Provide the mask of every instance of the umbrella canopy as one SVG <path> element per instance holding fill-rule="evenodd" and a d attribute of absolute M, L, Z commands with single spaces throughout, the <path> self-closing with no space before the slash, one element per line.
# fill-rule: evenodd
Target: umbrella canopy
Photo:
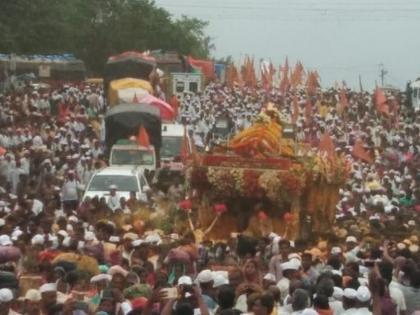
<path fill-rule="evenodd" d="M 138 97 L 138 102 L 141 103 L 148 104 L 154 107 L 159 109 L 160 113 L 160 116 L 162 120 L 171 121 L 175 119 L 175 114 L 174 110 L 169 104 L 162 100 L 154 96 L 149 94 L 145 94 Z"/>
<path fill-rule="evenodd" d="M 135 95 L 138 97 L 144 94 L 153 93 L 153 89 L 151 85 L 148 81 L 139 79 L 131 78 L 122 78 L 124 79 L 113 80 L 110 84 L 108 94 L 108 102 L 110 106 L 114 106 L 122 102 L 127 103 L 131 103 L 133 100 Z"/>

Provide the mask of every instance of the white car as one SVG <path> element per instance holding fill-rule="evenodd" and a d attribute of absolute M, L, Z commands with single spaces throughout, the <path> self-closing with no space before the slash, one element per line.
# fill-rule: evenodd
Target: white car
<path fill-rule="evenodd" d="M 110 186 L 114 184 L 117 188 L 117 195 L 120 197 L 124 197 L 128 200 L 131 192 L 135 191 L 137 199 L 145 201 L 147 200 L 146 193 L 150 188 L 141 168 L 129 166 L 113 166 L 105 168 L 94 174 L 87 185 L 83 196 L 83 200 L 87 197 L 94 198 L 96 195 L 99 198 L 105 197 L 107 202 L 110 194 Z"/>

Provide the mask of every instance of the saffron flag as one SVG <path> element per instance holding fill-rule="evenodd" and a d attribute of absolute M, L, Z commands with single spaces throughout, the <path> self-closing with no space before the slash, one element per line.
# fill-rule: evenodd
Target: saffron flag
<path fill-rule="evenodd" d="M 329 158 L 333 157 L 334 155 L 335 150 L 335 146 L 332 139 L 328 133 L 329 132 L 326 132 L 321 136 L 318 148 L 320 152 L 325 152 Z"/>
<path fill-rule="evenodd" d="M 292 114 L 291 119 L 292 117 L 292 123 L 295 124 L 298 118 L 299 114 L 299 108 L 297 96 L 296 94 L 293 95 L 292 106 L 293 106 L 292 110 Z"/>
<path fill-rule="evenodd" d="M 146 130 L 142 125 L 139 129 L 139 133 L 137 139 L 137 143 L 142 146 L 149 147 L 150 145 L 150 143 L 149 136 Z"/>
<path fill-rule="evenodd" d="M 312 103 L 308 95 L 307 98 L 305 106 L 305 120 L 306 124 L 310 124 L 312 116 Z"/>
<path fill-rule="evenodd" d="M 354 157 L 359 159 L 368 163 L 372 163 L 373 161 L 373 159 L 369 152 L 365 149 L 363 140 L 359 139 L 357 139 L 354 145 L 352 150 L 352 154 Z"/>
<path fill-rule="evenodd" d="M 375 102 L 377 111 L 383 114 L 388 115 L 389 115 L 389 108 L 385 94 L 381 88 L 377 87 L 375 93 Z"/>

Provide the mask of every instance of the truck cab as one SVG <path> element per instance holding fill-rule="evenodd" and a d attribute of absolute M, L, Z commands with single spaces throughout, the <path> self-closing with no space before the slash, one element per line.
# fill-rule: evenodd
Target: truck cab
<path fill-rule="evenodd" d="M 146 147 L 138 145 L 134 143 L 123 143 L 119 142 L 112 146 L 109 161 L 109 166 L 135 166 L 141 169 L 151 171 L 155 171 L 157 163 L 156 158 L 156 154 L 153 146 Z"/>
<path fill-rule="evenodd" d="M 190 139 L 183 125 L 174 123 L 163 123 L 162 126 L 162 144 L 160 154 L 161 162 L 161 166 L 168 168 L 173 171 L 182 171 L 184 167 L 182 159 L 183 150 L 187 150 L 187 154 L 191 153 L 191 144 Z M 186 139 L 187 143 L 184 143 Z"/>

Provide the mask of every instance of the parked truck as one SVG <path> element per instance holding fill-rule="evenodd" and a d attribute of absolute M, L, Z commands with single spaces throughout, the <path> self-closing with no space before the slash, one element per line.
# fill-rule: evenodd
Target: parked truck
<path fill-rule="evenodd" d="M 162 142 L 160 113 L 158 109 L 146 104 L 120 104 L 109 109 L 105 117 L 105 140 L 107 151 L 110 157 L 110 165 L 135 165 L 144 169 L 146 174 L 154 172 L 159 165 L 160 161 L 160 150 Z M 144 128 L 150 141 L 150 146 L 146 145 L 142 145 L 138 143 L 138 136 L 142 127 Z"/>

